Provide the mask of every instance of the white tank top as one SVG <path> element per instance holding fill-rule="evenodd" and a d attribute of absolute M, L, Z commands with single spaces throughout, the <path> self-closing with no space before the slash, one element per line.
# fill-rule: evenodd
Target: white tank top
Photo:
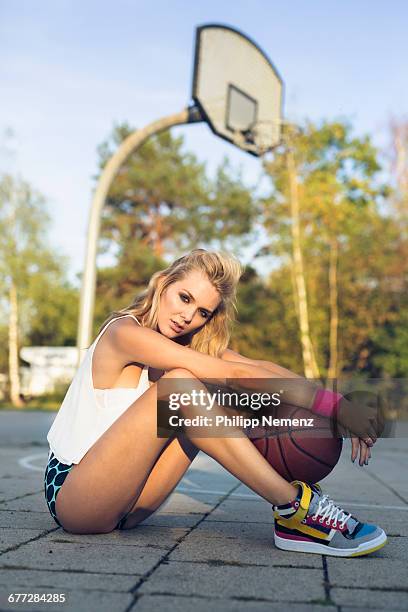
<path fill-rule="evenodd" d="M 92 372 L 92 359 L 96 344 L 101 336 L 112 322 L 129 315 L 140 325 L 139 321 L 132 315 L 128 314 L 111 320 L 100 333 L 87 351 L 84 359 L 74 377 L 47 436 L 50 449 L 58 460 L 65 464 L 79 463 L 88 450 L 129 406 L 149 388 L 148 367 L 144 365 L 137 388 L 95 389 L 93 385 Z"/>

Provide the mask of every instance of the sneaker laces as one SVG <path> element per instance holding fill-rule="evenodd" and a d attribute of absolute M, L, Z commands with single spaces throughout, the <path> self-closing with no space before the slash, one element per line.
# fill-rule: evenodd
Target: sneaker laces
<path fill-rule="evenodd" d="M 351 513 L 346 513 L 343 509 L 335 505 L 334 501 L 325 494 L 320 497 L 318 501 L 318 505 L 316 509 L 311 518 L 315 520 L 320 516 L 319 522 L 322 523 L 326 520 L 327 521 L 333 521 L 333 528 L 337 528 L 337 523 L 338 521 L 341 529 L 342 529 L 346 523 L 351 517 Z"/>

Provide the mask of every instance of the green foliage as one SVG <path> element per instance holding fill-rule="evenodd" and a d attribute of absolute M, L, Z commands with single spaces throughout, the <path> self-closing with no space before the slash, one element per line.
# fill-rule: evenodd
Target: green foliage
<path fill-rule="evenodd" d="M 45 209 L 44 200 L 40 193 L 35 192 L 27 182 L 20 179 L 15 179 L 10 175 L 4 175 L 0 181 L 0 232 L 2 239 L 0 246 L 0 270 L 2 282 L 0 289 L 3 295 L 7 293 L 11 277 L 22 291 L 26 287 L 31 274 L 36 272 L 40 268 L 44 253 L 43 245 L 49 223 L 49 217 Z"/>
<path fill-rule="evenodd" d="M 271 238 L 268 247 L 259 250 L 267 265 L 263 277 L 251 266 L 247 265 L 238 292 L 238 318 L 231 347 L 249 357 L 270 360 L 299 373 L 303 372 L 298 323 L 293 296 L 291 257 L 291 220 L 288 202 L 289 189 L 285 151 L 290 145 L 296 162 L 301 208 L 301 232 L 313 343 L 323 373 L 329 362 L 329 331 L 330 319 L 328 274 L 331 240 L 337 240 L 339 255 L 337 274 L 339 317 L 339 358 L 342 371 L 374 376 L 405 377 L 408 373 L 407 333 L 408 313 L 408 247 L 406 233 L 399 222 L 385 214 L 383 204 L 390 193 L 389 186 L 381 183 L 378 154 L 368 137 L 356 137 L 348 123 L 338 122 L 307 123 L 299 130 L 287 130 L 285 145 L 276 151 L 265 167 L 271 182 L 271 194 L 260 201 L 225 158 L 212 179 L 207 176 L 205 165 L 184 149 L 183 138 L 164 132 L 150 139 L 126 162 L 113 183 L 103 215 L 100 251 L 111 255 L 112 264 L 98 271 L 94 334 L 111 311 L 127 306 L 146 285 L 154 272 L 165 267 L 177 256 L 197 246 L 230 250 L 240 256 L 247 244 L 256 245 L 256 230 L 261 222 Z M 65 275 L 66 262 L 51 251 L 46 239 L 49 221 L 43 198 L 26 183 L 7 177 L 1 183 L 0 231 L 6 239 L 1 247 L 1 307 L 6 316 L 8 278 L 16 278 L 21 309 L 21 339 L 26 343 L 40 345 L 75 345 L 79 293 L 67 283 Z M 101 170 L 117 146 L 133 131 L 129 125 L 117 125 L 109 139 L 99 148 Z M 7 353 L 0 353 L 0 370 L 7 368 Z M 7 326 L 0 327 L 0 340 L 7 344 Z"/>
<path fill-rule="evenodd" d="M 401 279 L 406 278 L 407 247 L 398 225 L 384 214 L 382 205 L 391 190 L 377 179 L 381 170 L 377 152 L 368 137 L 356 137 L 349 123 L 337 122 L 306 123 L 301 130 L 287 129 L 285 146 L 277 150 L 266 166 L 272 185 L 271 194 L 259 201 L 225 159 L 211 181 L 207 176 L 205 166 L 183 149 L 183 140 L 165 132 L 147 141 L 126 163 L 112 186 L 103 220 L 103 251 L 113 254 L 115 264 L 100 271 L 98 277 L 95 331 L 110 311 L 128 305 L 149 280 L 153 272 L 164 267 L 175 257 L 195 246 L 225 248 L 239 255 L 246 244 L 255 244 L 257 223 L 264 224 L 270 238 L 269 246 L 258 251 L 273 265 L 267 277 L 260 277 L 252 266 L 247 267 L 238 292 L 238 322 L 235 329 L 232 347 L 250 357 L 272 360 L 299 373 L 303 371 L 298 324 L 293 296 L 291 257 L 291 222 L 288 203 L 288 180 L 285 150 L 290 145 L 295 157 L 301 203 L 301 225 L 313 343 L 323 373 L 329 362 L 329 329 L 330 319 L 328 274 L 331 240 L 337 239 L 339 253 L 338 270 L 339 340 L 340 366 L 343 371 L 354 369 L 371 373 L 401 370 L 405 365 L 401 341 L 399 367 L 392 365 L 394 345 L 392 339 L 404 316 L 401 294 L 407 289 Z M 133 130 L 125 124 L 116 127 L 109 140 L 99 148 L 101 169 L 113 151 Z"/>
<path fill-rule="evenodd" d="M 195 156 L 183 150 L 183 137 L 174 138 L 168 130 L 151 138 L 131 156 L 121 169 L 111 188 L 103 214 L 101 252 L 111 254 L 116 264 L 98 272 L 95 326 L 95 332 L 110 311 L 128 305 L 139 291 L 145 287 L 154 272 L 167 266 L 170 261 L 191 249 L 200 246 L 230 249 L 237 253 L 251 238 L 251 234 L 258 212 L 256 202 L 249 189 L 245 187 L 239 174 L 234 171 L 226 160 L 220 165 L 212 182 L 207 176 L 204 164 L 199 163 Z M 116 126 L 109 140 L 99 147 L 100 167 L 103 168 L 113 151 L 133 130 L 126 124 Z"/>
<path fill-rule="evenodd" d="M 7 294 L 12 280 L 17 290 L 20 344 L 57 345 L 75 344 L 77 312 L 77 292 L 66 281 L 66 261 L 48 245 L 47 237 L 50 221 L 43 196 L 34 190 L 27 181 L 4 174 L 0 181 L 0 231 L 2 238 L 0 245 L 0 292 L 2 313 L 7 320 L 9 310 Z M 0 368 L 4 373 L 7 369 L 7 350 L 1 351 Z M 2 342 L 5 349 L 8 342 Z"/>
<path fill-rule="evenodd" d="M 283 266 L 287 266 L 286 286 L 290 287 L 291 220 L 289 208 L 289 190 L 287 168 L 285 161 L 285 147 L 291 147 L 296 163 L 300 203 L 302 242 L 309 305 L 312 340 L 317 352 L 319 366 L 325 371 L 329 361 L 329 326 L 330 318 L 328 273 L 331 242 L 336 239 L 339 253 L 337 276 L 338 293 L 340 366 L 345 372 L 355 368 L 374 373 L 380 371 L 372 359 L 373 340 L 385 325 L 392 324 L 402 314 L 397 303 L 404 288 L 403 278 L 406 273 L 406 249 L 400 229 L 392 219 L 385 216 L 382 205 L 390 191 L 388 186 L 378 182 L 380 167 L 377 152 L 368 137 L 358 138 L 354 136 L 350 125 L 338 122 L 315 124 L 309 122 L 300 130 L 289 130 L 285 144 L 267 165 L 266 169 L 272 180 L 272 195 L 263 201 L 263 220 L 271 238 L 269 253 L 280 258 Z M 398 278 L 399 284 L 397 291 L 390 291 L 390 285 L 395 285 Z M 286 306 L 294 311 L 293 301 Z M 381 362 L 385 368 L 386 361 Z"/>
<path fill-rule="evenodd" d="M 150 248 L 157 256 L 161 256 L 167 249 L 183 248 L 198 240 L 201 227 L 198 210 L 206 199 L 206 183 L 204 166 L 198 163 L 194 155 L 182 151 L 183 137 L 173 138 L 168 130 L 146 140 L 143 146 L 134 153 L 122 167 L 111 188 L 104 211 L 102 230 L 102 244 L 107 251 L 112 245 L 119 256 L 128 248 L 129 243 L 136 241 L 142 246 Z M 103 167 L 112 151 L 132 131 L 128 125 L 121 125 L 114 129 L 111 139 L 99 148 L 101 158 L 99 166 Z"/>
<path fill-rule="evenodd" d="M 166 267 L 167 263 L 162 259 L 158 257 L 147 247 L 141 247 L 135 240 L 123 254 L 116 266 L 102 269 L 98 272 L 98 277 L 93 332 L 94 336 L 110 312 L 126 307 L 131 304 L 135 297 L 146 288 L 151 277 L 155 272 Z"/>
<path fill-rule="evenodd" d="M 26 398 L 24 406 L 24 410 L 32 410 L 55 411 L 59 409 L 68 389 L 69 384 L 58 384 L 53 393 L 46 393 L 41 396 L 29 398 Z M 10 409 L 10 403 L 7 401 L 0 401 L 0 409 Z"/>
<path fill-rule="evenodd" d="M 59 283 L 53 283 L 45 274 L 43 278 L 32 290 L 31 299 L 32 306 L 29 329 L 26 337 L 30 346 L 76 346 L 76 341 L 79 305 L 79 291 L 61 278 Z"/>
<path fill-rule="evenodd" d="M 128 249 L 129 243 L 136 241 L 142 246 L 148 247 L 158 256 L 177 254 L 181 251 L 190 249 L 200 242 L 216 242 L 219 246 L 225 244 L 233 235 L 247 239 L 257 215 L 256 203 L 249 189 L 243 185 L 241 176 L 233 172 L 226 158 L 217 170 L 214 182 L 207 177 L 204 164 L 200 163 L 194 155 L 183 150 L 184 142 L 182 136 L 175 138 L 167 131 L 151 138 L 131 156 L 121 169 L 111 188 L 105 209 L 102 235 L 105 250 L 114 249 L 118 256 Z M 110 139 L 99 148 L 101 169 L 105 164 L 109 154 L 132 131 L 126 124 L 115 128 Z"/>
<path fill-rule="evenodd" d="M 262 360 L 269 360 L 302 374 L 300 344 L 298 334 L 297 320 L 292 305 L 292 286 L 287 282 L 288 272 L 284 267 L 271 274 L 268 282 L 261 278 L 251 266 L 247 266 L 238 288 L 238 321 L 233 338 L 233 349 L 249 357 Z"/>

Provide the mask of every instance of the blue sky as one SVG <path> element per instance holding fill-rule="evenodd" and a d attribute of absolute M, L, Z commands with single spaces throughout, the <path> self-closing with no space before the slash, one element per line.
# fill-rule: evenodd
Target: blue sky
<path fill-rule="evenodd" d="M 71 279 L 82 267 L 87 222 L 97 158 L 96 147 L 109 135 L 114 122 L 125 121 L 139 127 L 185 107 L 190 99 L 194 30 L 197 25 L 210 22 L 226 23 L 241 30 L 255 40 L 271 58 L 285 81 L 285 118 L 291 120 L 348 118 L 358 133 L 370 133 L 378 146 L 386 146 L 388 139 L 387 127 L 390 116 L 402 117 L 408 113 L 407 42 L 408 4 L 400 0 L 391 0 L 388 4 L 380 0 L 307 1 L 277 2 L 273 0 L 229 1 L 194 3 L 188 1 L 72 0 L 0 0 L 0 69 L 1 73 L 0 116 L 0 170 L 20 173 L 46 196 L 53 223 L 50 241 L 55 248 L 69 257 Z M 260 171 L 259 161 L 215 137 L 204 124 L 175 129 L 186 136 L 186 148 L 191 150 L 213 170 L 225 154 L 236 165 L 241 165 L 247 182 L 255 181 Z M 8 140 L 4 135 L 9 127 L 15 136 Z"/>

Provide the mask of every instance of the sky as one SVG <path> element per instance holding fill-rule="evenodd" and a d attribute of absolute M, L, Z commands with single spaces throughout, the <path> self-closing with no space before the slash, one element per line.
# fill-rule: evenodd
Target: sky
<path fill-rule="evenodd" d="M 69 258 L 69 273 L 72 281 L 82 269 L 85 251 L 87 223 L 97 167 L 97 146 L 108 137 L 114 124 L 125 121 L 136 128 L 183 109 L 190 103 L 195 27 L 205 23 L 222 23 L 237 28 L 257 42 L 275 64 L 285 83 L 284 118 L 291 121 L 333 119 L 346 119 L 352 123 L 357 134 L 370 134 L 377 146 L 385 148 L 389 143 L 388 125 L 391 116 L 402 118 L 408 114 L 407 43 L 408 4 L 402 0 L 342 0 L 276 2 L 272 0 L 207 0 L 204 4 L 183 0 L 163 1 L 97 0 L 0 0 L 0 172 L 12 172 L 23 177 L 45 196 L 52 222 L 49 240 L 54 249 Z M 244 179 L 254 185 L 261 172 L 260 161 L 214 136 L 205 123 L 174 128 L 174 133 L 185 135 L 185 147 L 206 163 L 210 174 L 226 155 L 235 166 L 241 166 Z"/>

